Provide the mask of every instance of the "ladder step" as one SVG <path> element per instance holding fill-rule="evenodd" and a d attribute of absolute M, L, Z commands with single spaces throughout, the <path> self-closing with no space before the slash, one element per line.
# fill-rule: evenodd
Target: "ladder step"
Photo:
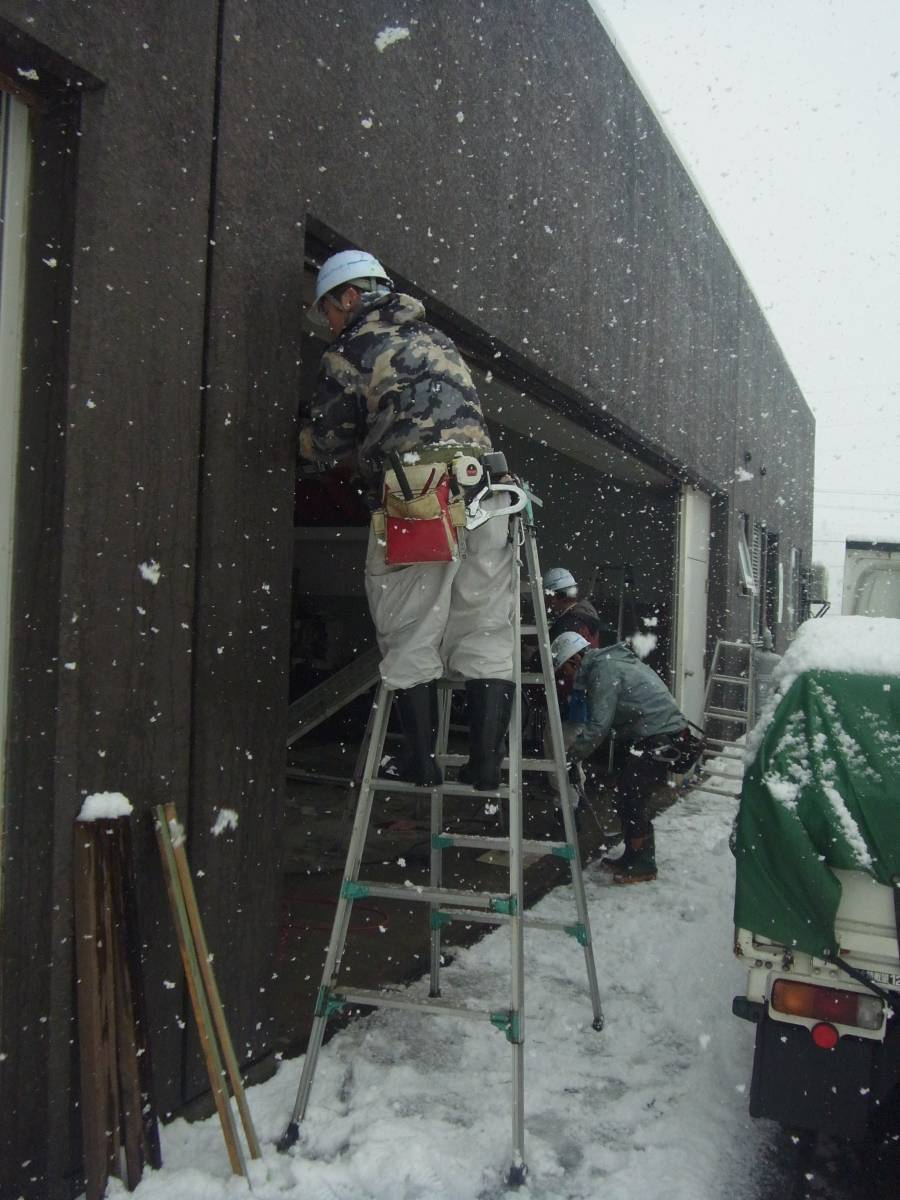
<path fill-rule="evenodd" d="M 699 791 L 721 796 L 736 798 L 740 797 L 740 792 L 730 791 L 706 785 L 701 781 L 698 781 L 690 787 L 689 791 Z"/>
<path fill-rule="evenodd" d="M 436 915 L 443 920 L 468 924 L 481 924 L 501 926 L 512 920 L 509 914 L 485 912 L 477 910 L 455 909 L 451 911 L 440 910 Z M 577 924 L 573 921 L 554 920 L 537 917 L 525 912 L 522 917 L 522 924 L 527 929 L 538 929 L 551 932 L 563 932 L 576 937 Z"/>
<path fill-rule="evenodd" d="M 556 762 L 551 759 L 536 759 L 526 758 L 522 760 L 522 771 L 546 772 L 551 773 L 556 771 Z M 444 754 L 438 756 L 439 764 L 443 767 L 458 767 L 468 762 L 468 755 L 460 754 Z M 509 769 L 509 758 L 503 758 L 501 762 L 501 767 L 504 771 Z"/>
<path fill-rule="evenodd" d="M 443 832 L 437 836 L 442 840 L 442 848 L 461 848 L 506 851 L 510 850 L 510 839 L 502 837 L 483 837 L 475 835 L 461 835 L 448 832 Z M 554 854 L 559 857 L 570 857 L 573 853 L 572 849 L 566 842 L 523 839 L 521 845 L 524 852 L 529 854 L 546 855 Z"/>
<path fill-rule="evenodd" d="M 557 763 L 552 759 L 540 759 L 524 758 L 522 761 L 522 771 L 554 773 L 557 769 Z"/>
<path fill-rule="evenodd" d="M 537 626 L 533 624 L 522 624 L 520 627 L 520 635 L 535 635 L 539 632 Z"/>
<path fill-rule="evenodd" d="M 542 672 L 522 672 L 521 679 L 522 684 L 530 684 L 547 686 L 547 681 Z"/>
<path fill-rule="evenodd" d="M 705 777 L 741 781 L 743 778 L 743 772 L 729 772 L 722 770 L 714 770 L 704 766 L 703 771 Z"/>
<path fill-rule="evenodd" d="M 332 999 L 345 1004 L 357 1004 L 374 1007 L 395 1008 L 431 1012 L 436 1014 L 453 1015 L 475 1020 L 490 1020 L 494 1014 L 491 1010 L 470 1006 L 439 998 L 422 997 L 418 998 L 409 997 L 398 993 L 351 987 L 341 987 L 332 992 Z"/>
<path fill-rule="evenodd" d="M 486 791 L 478 790 L 470 785 L 450 781 L 446 781 L 438 787 L 422 786 L 403 781 L 386 778 L 378 778 L 371 781 L 372 788 L 376 791 L 388 791 L 400 793 L 427 794 L 438 791 L 445 795 L 458 796 L 465 796 L 477 798 L 497 798 L 506 799 L 509 795 L 509 788 L 504 786 L 494 791 Z"/>
<path fill-rule="evenodd" d="M 744 686 L 749 686 L 749 678 L 716 674 L 711 677 L 711 681 Z"/>
<path fill-rule="evenodd" d="M 731 718 L 738 719 L 745 723 L 748 723 L 748 714 L 744 711 L 720 707 L 711 707 L 704 713 L 705 717 L 718 716 L 726 716 Z"/>
<path fill-rule="evenodd" d="M 466 905 L 481 910 L 497 912 L 508 912 L 515 900 L 506 894 L 481 892 L 464 889 L 453 889 L 420 885 L 399 885 L 360 880 L 344 882 L 341 894 L 353 899 L 363 899 L 370 897 L 436 904 Z"/>

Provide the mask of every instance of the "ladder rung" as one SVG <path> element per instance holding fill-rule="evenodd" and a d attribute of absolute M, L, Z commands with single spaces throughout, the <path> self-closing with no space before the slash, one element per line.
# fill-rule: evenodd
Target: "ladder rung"
<path fill-rule="evenodd" d="M 706 747 L 703 752 L 705 756 L 713 758 L 720 757 L 730 760 L 743 760 L 743 753 L 736 743 L 725 741 L 721 739 L 710 738 L 706 740 L 720 742 L 721 749 L 715 749 L 711 747 Z M 729 753 L 733 749 L 736 753 Z"/>
<path fill-rule="evenodd" d="M 520 635 L 535 635 L 539 632 L 537 626 L 533 624 L 524 624 L 520 626 Z"/>
<path fill-rule="evenodd" d="M 726 716 L 731 718 L 738 719 L 745 723 L 749 722 L 747 712 L 738 710 L 721 707 L 712 707 L 703 714 L 707 717 L 716 716 Z"/>
<path fill-rule="evenodd" d="M 556 762 L 551 759 L 538 759 L 524 758 L 521 763 L 523 771 L 546 772 L 552 773 L 556 771 Z M 468 762 L 468 755 L 456 754 L 438 755 L 439 765 L 449 767 L 458 767 Z M 504 758 L 501 762 L 501 769 L 509 770 L 509 758 Z"/>
<path fill-rule="evenodd" d="M 710 786 L 705 785 L 701 780 L 691 786 L 690 791 L 696 791 L 707 792 L 711 794 L 728 797 L 735 799 L 740 796 L 740 791 L 734 792 Z"/>
<path fill-rule="evenodd" d="M 547 681 L 543 673 L 537 672 L 522 672 L 521 679 L 522 684 L 535 684 L 547 686 Z"/>
<path fill-rule="evenodd" d="M 728 772 L 723 770 L 713 770 L 708 767 L 703 767 L 704 776 L 708 778 L 716 778 L 742 781 L 743 777 L 743 772 L 739 773 Z"/>
<path fill-rule="evenodd" d="M 745 677 L 739 677 L 716 674 L 710 677 L 712 682 L 717 682 L 745 686 L 749 686 L 749 678 Z"/>
<path fill-rule="evenodd" d="M 506 799 L 509 795 L 509 788 L 504 786 L 494 791 L 485 791 L 476 789 L 470 785 L 448 781 L 436 787 L 418 785 L 403 781 L 386 778 L 378 778 L 371 781 L 372 789 L 378 791 L 391 791 L 400 793 L 429 794 L 435 791 L 441 791 L 444 795 L 463 796 L 470 796 L 476 798 L 499 798 Z"/>
<path fill-rule="evenodd" d="M 491 1009 L 475 1008 L 444 999 L 427 997 L 413 998 L 394 993 L 368 989 L 340 987 L 334 990 L 332 998 L 348 1004 L 359 1004 L 374 1007 L 386 1007 L 412 1010 L 429 1011 L 437 1014 L 454 1015 L 477 1020 L 491 1019 L 492 1014 Z"/>
<path fill-rule="evenodd" d="M 449 832 L 442 832 L 439 837 L 452 841 L 454 847 L 474 849 L 509 851 L 511 839 L 499 837 L 482 837 L 475 835 L 460 835 Z M 522 848 L 525 853 L 547 855 L 551 854 L 555 851 L 563 852 L 568 849 L 568 843 L 556 841 L 544 841 L 533 839 L 522 839 Z"/>
<path fill-rule="evenodd" d="M 423 885 L 398 885 L 359 880 L 349 885 L 357 892 L 360 899 L 370 897 L 427 903 L 464 905 L 492 911 L 495 905 L 509 905 L 510 897 L 506 894 L 470 891 L 465 889 L 453 889 L 428 887 Z"/>
<path fill-rule="evenodd" d="M 454 922 L 499 925 L 507 924 L 511 919 L 509 914 L 486 912 L 474 910 L 457 909 L 447 912 L 441 911 L 441 915 Z M 533 916 L 526 912 L 522 917 L 522 923 L 525 928 L 535 928 L 553 932 L 564 932 L 569 933 L 574 927 L 576 921 L 559 921 Z"/>

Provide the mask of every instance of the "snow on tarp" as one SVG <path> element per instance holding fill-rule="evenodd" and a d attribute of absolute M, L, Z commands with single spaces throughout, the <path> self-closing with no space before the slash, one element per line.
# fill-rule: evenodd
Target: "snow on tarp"
<path fill-rule="evenodd" d="M 774 692 L 748 742 L 748 758 L 737 825 L 735 925 L 820 958 L 839 953 L 833 927 L 842 889 L 831 868 L 864 871 L 888 887 L 900 872 L 900 620 L 843 616 L 806 622 L 774 674 Z"/>

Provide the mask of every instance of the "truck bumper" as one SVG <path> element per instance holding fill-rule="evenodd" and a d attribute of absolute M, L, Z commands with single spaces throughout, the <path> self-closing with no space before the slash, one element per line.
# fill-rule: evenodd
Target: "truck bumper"
<path fill-rule="evenodd" d="M 896 1029 L 890 1029 L 884 1042 L 866 1038 L 843 1036 L 832 1050 L 823 1050 L 815 1045 L 807 1028 L 763 1017 L 758 1022 L 749 1107 L 751 1116 L 773 1119 L 788 1127 L 803 1128 L 856 1140 L 864 1137 L 883 1101 L 898 1082 L 898 1038 Z"/>

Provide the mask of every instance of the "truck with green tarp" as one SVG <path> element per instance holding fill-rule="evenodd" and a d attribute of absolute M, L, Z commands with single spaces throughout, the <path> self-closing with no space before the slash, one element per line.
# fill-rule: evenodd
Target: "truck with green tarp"
<path fill-rule="evenodd" d="M 775 1119 L 786 1126 L 861 1139 L 894 1104 L 900 1087 L 900 620 L 840 615 L 806 622 L 774 674 L 773 691 L 749 740 L 734 842 L 736 860 L 735 951 L 748 967 L 746 992 L 734 998 L 734 1013 L 757 1024 L 750 1098 L 750 1115 Z"/>

